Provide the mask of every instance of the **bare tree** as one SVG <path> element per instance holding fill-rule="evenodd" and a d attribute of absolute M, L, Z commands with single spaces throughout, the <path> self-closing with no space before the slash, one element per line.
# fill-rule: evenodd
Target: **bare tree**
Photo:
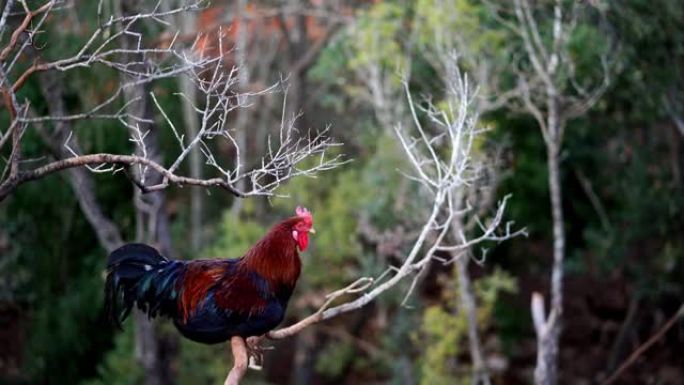
<path fill-rule="evenodd" d="M 471 155 L 473 164 L 474 174 L 471 182 L 464 184 L 454 200 L 453 206 L 464 214 L 454 217 L 449 240 L 453 242 L 459 242 L 464 238 L 463 234 L 470 234 L 475 230 L 481 228 L 480 218 L 494 206 L 499 178 L 498 174 L 499 160 L 498 148 L 491 151 L 484 150 L 472 151 Z M 451 258 L 444 263 L 453 263 L 459 285 L 458 292 L 459 310 L 464 313 L 467 324 L 468 341 L 470 356 L 472 363 L 472 385 L 490 385 L 491 381 L 479 332 L 480 327 L 477 317 L 477 301 L 473 284 L 468 271 L 469 265 L 473 259 L 479 264 L 484 264 L 486 256 L 486 249 L 482 250 L 482 255 L 473 257 L 473 248 L 451 252 Z M 442 59 L 439 63 L 443 66 L 443 72 L 444 83 L 448 85 L 456 83 L 460 75 L 458 55 L 454 51 L 449 55 L 440 55 Z M 485 103 L 479 95 L 474 94 L 472 104 L 473 114 L 479 114 L 484 109 Z M 524 229 L 513 235 L 528 235 Z M 454 95 L 452 89 L 448 95 Z"/>
<path fill-rule="evenodd" d="M 526 0 L 514 0 L 511 13 L 486 1 L 492 15 L 522 41 L 523 51 L 517 72 L 518 82 L 516 96 L 520 109 L 530 114 L 536 121 L 542 134 L 547 152 L 547 166 L 553 228 L 553 259 L 551 279 L 550 310 L 546 315 L 542 294 L 535 293 L 532 298 L 531 311 L 537 338 L 537 362 L 535 372 L 535 384 L 553 385 L 557 382 L 559 341 L 561 333 L 561 320 L 563 313 L 563 290 L 564 260 L 566 251 L 561 178 L 561 155 L 564 133 L 569 121 L 583 115 L 594 106 L 605 92 L 610 82 L 610 74 L 615 68 L 615 62 L 610 59 L 614 52 L 609 44 L 597 60 L 598 77 L 578 74 L 576 62 L 571 53 L 570 39 L 583 17 L 591 11 L 596 11 L 592 6 L 579 2 L 567 2 L 560 0 L 537 2 Z"/>
<path fill-rule="evenodd" d="M 482 32 L 472 28 L 473 19 L 478 15 L 465 13 L 454 1 L 435 0 L 416 9 L 408 41 L 402 41 L 402 56 L 395 59 L 395 67 L 388 66 L 381 47 L 390 43 L 378 31 L 365 31 L 355 39 L 359 53 L 355 56 L 363 56 L 363 64 L 355 67 L 356 76 L 366 85 L 366 92 L 362 94 L 372 106 L 377 120 L 383 129 L 390 131 L 397 120 L 414 121 L 418 119 L 415 109 L 396 102 L 403 90 L 396 80 L 398 71 L 407 80 L 411 72 L 411 56 L 417 53 L 426 58 L 437 74 L 440 81 L 447 89 L 460 80 L 459 68 L 468 68 L 468 74 L 474 76 L 478 91 L 473 93 L 469 108 L 474 116 L 500 108 L 516 96 L 517 89 L 499 92 L 501 80 L 499 74 L 505 64 L 496 59 L 502 54 L 481 47 L 474 42 Z M 447 239 L 457 242 L 461 240 L 460 234 L 470 234 L 477 225 L 476 218 L 492 208 L 498 179 L 496 173 L 498 154 L 483 151 L 471 154 L 471 161 L 479 171 L 478 176 L 468 183 L 461 185 L 458 197 L 453 203 L 458 210 L 469 207 L 468 211 L 479 215 L 461 215 L 454 217 L 451 231 Z M 466 249 L 454 254 L 449 262 L 453 264 L 459 284 L 459 311 L 464 312 L 467 323 L 469 351 L 472 362 L 472 379 L 474 384 L 490 384 L 490 379 L 478 330 L 476 298 L 468 270 L 472 250 Z M 431 110 L 423 111 L 434 120 L 436 111 L 433 106 Z M 455 94 L 452 89 L 446 93 L 452 100 Z"/>
<path fill-rule="evenodd" d="M 484 114 L 500 108 L 506 104 L 520 92 L 518 88 L 502 91 L 502 72 L 506 64 L 500 58 L 504 56 L 506 50 L 502 47 L 495 45 L 491 47 L 478 41 L 482 39 L 477 11 L 469 11 L 456 2 L 439 0 L 434 0 L 433 7 L 426 7 L 417 10 L 416 22 L 418 33 L 429 37 L 428 42 L 420 45 L 420 52 L 427 57 L 435 70 L 448 85 L 454 77 L 455 66 L 468 69 L 478 88 L 474 96 L 472 109 L 478 114 Z M 457 258 L 454 266 L 459 286 L 459 309 L 464 312 L 467 324 L 469 350 L 472 363 L 472 383 L 486 385 L 491 383 L 477 321 L 477 300 L 468 270 L 471 258 Z M 500 155 L 495 151 L 476 157 L 484 174 L 473 183 L 464 186 L 462 195 L 463 203 L 473 206 L 474 211 L 481 213 L 490 209 L 493 204 L 498 180 L 497 169 Z M 459 232 L 471 232 L 476 223 L 475 217 L 465 218 L 459 217 L 454 220 L 452 235 L 456 240 Z M 469 254 L 471 250 L 466 250 L 462 254 Z M 473 29 L 473 23 L 479 26 Z"/>
<path fill-rule="evenodd" d="M 425 127 L 419 116 L 406 82 L 404 86 L 410 110 L 414 113 L 410 128 L 398 123 L 393 130 L 412 168 L 405 176 L 419 185 L 423 200 L 422 225 L 418 230 L 408 252 L 398 266 L 390 266 L 377 277 L 364 276 L 359 278 L 347 286 L 328 294 L 324 304 L 313 314 L 290 326 L 267 333 L 265 337 L 271 339 L 282 339 L 297 334 L 312 325 L 361 308 L 405 280 L 411 280 L 405 299 L 412 294 L 423 271 L 433 262 L 449 264 L 468 254 L 463 253 L 487 242 L 500 242 L 525 233 L 525 230 L 513 230 L 513 222 L 505 222 L 503 218 L 508 200 L 507 196 L 497 204 L 492 215 L 486 220 L 463 200 L 464 187 L 482 177 L 482 169 L 474 154 L 473 144 L 484 131 L 477 123 L 477 115 L 472 111 L 473 95 L 466 77 L 462 76 L 457 66 L 453 66 L 447 83 L 448 110 L 441 110 L 429 104 L 424 108 L 430 127 Z M 260 352 L 259 344 L 263 337 L 249 338 L 245 344 L 236 336 L 231 343 L 236 362 L 224 384 L 237 385 L 249 366 L 246 358 L 258 356 Z M 470 238 L 463 229 L 453 228 L 458 218 L 471 218 L 478 233 Z M 357 294 L 355 299 L 336 304 L 338 300 Z M 446 259 L 438 254 L 451 253 L 454 257 Z"/>

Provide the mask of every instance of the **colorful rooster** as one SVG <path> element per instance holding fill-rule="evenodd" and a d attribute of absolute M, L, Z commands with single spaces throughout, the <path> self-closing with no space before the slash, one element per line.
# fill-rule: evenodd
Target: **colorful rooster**
<path fill-rule="evenodd" d="M 283 319 L 287 305 L 300 273 L 301 267 L 298 250 L 303 252 L 309 244 L 308 234 L 314 233 L 312 215 L 307 209 L 298 207 L 295 216 L 278 223 L 256 244 L 239 259 L 172 261 L 161 255 L 156 249 L 144 244 L 128 244 L 112 252 L 108 259 L 105 293 L 106 299 L 106 309 L 111 319 L 120 326 L 135 304 L 151 317 L 162 315 L 172 319 L 177 329 L 186 337 L 195 341 L 210 344 L 223 342 L 234 336 L 246 337 L 262 335 L 276 327 Z"/>

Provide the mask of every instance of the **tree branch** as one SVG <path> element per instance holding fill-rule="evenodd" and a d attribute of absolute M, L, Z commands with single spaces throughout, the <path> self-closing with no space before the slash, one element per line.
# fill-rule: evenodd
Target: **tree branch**
<path fill-rule="evenodd" d="M 684 304 L 682 304 L 678 310 L 660 329 L 645 342 L 636 349 L 620 366 L 613 374 L 602 383 L 602 385 L 610 385 L 614 383 L 637 359 L 641 355 L 666 334 L 668 330 L 674 326 L 680 317 L 684 316 Z"/>
<path fill-rule="evenodd" d="M 245 193 L 237 190 L 223 178 L 197 179 L 177 175 L 152 160 L 136 155 L 121 155 L 106 153 L 93 154 L 78 156 L 52 162 L 36 169 L 25 171 L 19 171 L 16 175 L 5 180 L 0 186 L 0 201 L 2 201 L 20 185 L 27 182 L 41 178 L 56 172 L 75 167 L 86 166 L 98 166 L 91 169 L 96 172 L 117 171 L 113 169 L 104 169 L 103 166 L 108 164 L 122 166 L 143 165 L 151 168 L 165 177 L 168 181 L 147 187 L 138 180 L 133 180 L 143 193 L 161 190 L 172 184 L 181 186 L 188 185 L 207 187 L 219 187 L 238 197 L 244 197 Z"/>

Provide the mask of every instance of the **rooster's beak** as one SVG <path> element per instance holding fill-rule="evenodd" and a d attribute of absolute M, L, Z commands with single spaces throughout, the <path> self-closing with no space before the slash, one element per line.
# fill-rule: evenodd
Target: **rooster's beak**
<path fill-rule="evenodd" d="M 311 234 L 316 234 L 316 230 L 314 228 L 310 228 L 308 232 Z"/>

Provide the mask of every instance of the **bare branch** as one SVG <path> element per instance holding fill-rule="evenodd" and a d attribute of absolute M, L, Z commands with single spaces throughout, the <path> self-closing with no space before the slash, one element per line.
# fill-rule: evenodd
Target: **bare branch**
<path fill-rule="evenodd" d="M 245 143 L 235 140 L 236 131 L 228 125 L 232 113 L 251 107 L 252 99 L 275 92 L 277 84 L 257 92 L 235 90 L 237 69 L 225 67 L 225 55 L 230 51 L 224 47 L 222 32 L 218 37 L 219 52 L 212 56 L 192 53 L 175 43 L 175 38 L 165 47 L 147 47 L 142 44 L 137 24 L 146 21 L 167 25 L 164 19 L 180 13 L 198 9 L 204 2 L 200 0 L 168 10 L 155 9 L 137 14 L 111 17 L 97 28 L 75 54 L 67 58 L 48 61 L 36 59 L 33 65 L 12 80 L 10 74 L 0 73 L 0 80 L 5 86 L 0 90 L 13 114 L 10 127 L 4 132 L 0 132 L 0 148 L 13 136 L 16 141 L 6 168 L 7 172 L 0 180 L 3 198 L 21 184 L 67 168 L 85 166 L 93 173 L 117 173 L 122 165 L 138 167 L 137 177 L 130 178 L 143 192 L 158 191 L 172 185 L 218 186 L 238 197 L 258 195 L 274 195 L 277 188 L 286 181 L 297 176 L 314 176 L 319 172 L 335 168 L 345 162 L 340 154 L 328 156 L 329 150 L 342 145 L 329 136 L 329 128 L 314 132 L 300 133 L 293 120 L 281 125 L 277 142 L 269 139 L 262 158 L 253 168 L 242 159 Z M 76 121 L 91 119 L 106 119 L 115 120 L 128 129 L 131 135 L 129 140 L 137 148 L 136 155 L 116 154 L 79 154 L 65 144 L 66 148 L 73 158 L 63 159 L 36 169 L 19 171 L 21 156 L 18 142 L 23 132 L 33 124 Z M 25 108 L 16 100 L 15 93 L 34 73 L 49 71 L 67 71 L 79 68 L 91 68 L 98 64 L 111 68 L 126 76 L 125 80 L 103 101 L 83 111 L 68 115 L 27 116 L 18 113 Z M 179 97 L 198 115 L 201 126 L 196 134 L 188 138 L 182 137 L 154 95 L 152 100 L 179 142 L 180 152 L 168 167 L 148 159 L 145 143 L 147 132 L 140 126 L 154 123 L 148 116 L 138 116 L 137 110 L 129 108 L 137 99 L 127 97 L 124 104 L 118 107 L 123 96 L 142 85 L 177 76 L 188 76 L 204 100 L 201 109 L 180 93 Z M 222 177 L 202 179 L 185 177 L 177 173 L 192 150 L 202 151 L 206 160 L 206 165 L 218 171 Z M 229 166 L 212 152 L 216 141 L 227 141 L 236 156 Z M 41 13 L 48 15 L 53 4 L 53 0 L 33 12 L 26 10 L 25 21 L 12 35 L 17 36 L 28 27 L 27 21 Z M 5 60 L 18 44 L 16 37 L 0 54 L 0 63 Z M 149 184 L 146 172 L 148 168 L 162 176 L 162 182 Z M 124 39 L 132 40 L 132 44 L 116 45 Z M 241 133 L 247 129 L 246 124 L 237 126 Z"/>
<path fill-rule="evenodd" d="M 164 176 L 168 181 L 162 184 L 147 186 L 138 180 L 132 180 L 144 193 L 163 189 L 172 184 L 181 186 L 190 185 L 208 187 L 216 186 L 224 189 L 241 198 L 244 194 L 236 190 L 227 182 L 223 179 L 217 178 L 199 180 L 177 175 L 155 162 L 144 157 L 133 155 L 122 155 L 103 153 L 98 153 L 73 157 L 53 162 L 35 169 L 26 171 L 20 171 L 13 177 L 7 178 L 0 186 L 0 201 L 3 200 L 21 184 L 44 177 L 53 173 L 75 167 L 86 166 L 98 166 L 92 169 L 98 171 L 105 165 L 112 165 L 125 166 L 138 165 L 147 166 Z M 108 168 L 107 172 L 118 170 Z"/>
<path fill-rule="evenodd" d="M 414 125 L 411 130 L 397 128 L 395 132 L 409 162 L 418 174 L 416 178 L 429 193 L 431 201 L 428 207 L 428 214 L 411 247 L 399 266 L 389 266 L 387 270 L 374 279 L 370 277 L 363 277 L 346 287 L 328 295 L 326 302 L 313 314 L 288 327 L 269 332 L 266 336 L 272 339 L 282 339 L 293 335 L 314 324 L 361 308 L 409 277 L 421 271 L 431 262 L 441 260 L 434 255 L 437 250 L 469 248 L 486 241 L 499 242 L 524 233 L 524 230 L 512 231 L 509 223 L 503 233 L 497 235 L 495 231 L 501 224 L 507 198 L 500 203 L 496 214 L 486 225 L 482 224 L 483 235 L 470 240 L 466 239 L 464 233 L 461 244 L 444 245 L 445 237 L 452 227 L 455 217 L 468 212 L 468 208 L 462 209 L 462 203 L 455 200 L 461 191 L 479 177 L 478 168 L 474 164 L 476 156 L 472 144 L 475 137 L 483 132 L 477 125 L 476 119 L 469 107 L 473 100 L 466 77 L 461 75 L 457 66 L 452 66 L 446 81 L 450 111 L 441 111 L 433 106 L 425 110 L 434 126 L 426 130 L 417 113 L 417 109 L 406 87 L 405 91 L 412 112 Z M 361 294 L 355 299 L 330 307 L 336 299 L 356 294 Z M 409 295 L 415 287 L 417 280 L 415 275 L 405 298 Z M 417 141 L 412 139 L 413 135 L 420 137 Z"/>
<path fill-rule="evenodd" d="M 671 329 L 684 314 L 684 304 L 682 304 L 672 317 L 653 335 L 645 342 L 636 349 L 620 366 L 613 374 L 602 383 L 602 385 L 609 385 L 614 383 L 624 372 L 628 368 L 637 360 L 637 358 L 663 337 L 669 329 Z"/>

